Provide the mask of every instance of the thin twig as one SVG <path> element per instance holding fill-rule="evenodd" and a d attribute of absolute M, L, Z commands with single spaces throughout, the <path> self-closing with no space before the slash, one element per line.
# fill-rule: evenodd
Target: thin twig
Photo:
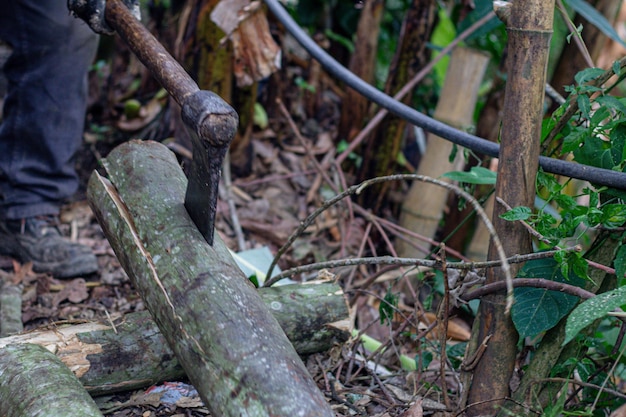
<path fill-rule="evenodd" d="M 513 282 L 514 287 L 527 287 L 542 288 L 554 291 L 556 291 L 576 296 L 582 299 L 588 299 L 594 297 L 594 293 L 573 285 L 541 278 L 516 278 Z M 479 298 L 485 295 L 498 292 L 504 289 L 506 286 L 505 282 L 500 281 L 485 285 L 475 290 L 470 291 L 462 295 L 462 299 L 466 301 Z"/>
<path fill-rule="evenodd" d="M 450 291 L 445 251 L 444 249 L 446 244 L 442 243 L 439 252 L 439 257 L 441 264 L 441 270 L 443 273 L 443 278 L 445 291 L 444 292 L 443 307 L 440 305 L 440 313 L 439 320 L 440 324 L 439 328 L 440 354 L 440 382 L 445 406 L 449 409 L 451 408 L 450 401 L 447 390 L 446 373 L 445 371 L 447 362 L 446 348 L 446 344 L 448 329 L 448 323 L 450 308 Z"/>
<path fill-rule="evenodd" d="M 418 266 L 436 269 L 442 268 L 440 260 L 430 260 L 418 258 L 403 258 L 391 256 L 379 256 L 381 257 L 349 258 L 321 262 L 299 266 L 284 271 L 272 278 L 277 281 L 298 274 L 320 270 L 351 266 L 366 265 Z M 573 247 L 560 250 L 539 252 L 522 255 L 514 255 L 506 259 L 511 264 L 523 263 L 528 261 L 553 257 L 559 251 L 574 252 L 580 251 L 581 247 L 578 245 Z M 502 265 L 502 260 L 493 260 L 495 261 L 459 262 L 447 262 L 447 268 L 469 271 L 497 267 Z"/>
<path fill-rule="evenodd" d="M 502 262 L 501 267 L 504 273 L 507 284 L 507 303 L 506 312 L 509 313 L 513 302 L 513 292 L 512 279 L 509 265 L 500 240 L 489 218 L 480 204 L 474 197 L 459 187 L 453 184 L 421 175 L 411 174 L 401 174 L 374 178 L 350 187 L 340 194 L 324 202 L 322 206 L 316 210 L 303 221 L 295 232 L 289 237 L 287 241 L 278 251 L 268 270 L 267 276 L 270 277 L 276 264 L 280 258 L 294 242 L 314 220 L 318 216 L 325 210 L 348 196 L 358 194 L 368 187 L 372 185 L 388 181 L 407 180 L 416 180 L 431 183 L 442 187 L 454 192 L 469 202 L 485 225 L 491 236 L 499 257 Z M 265 286 L 270 286 L 278 280 L 275 277 L 266 281 Z"/>

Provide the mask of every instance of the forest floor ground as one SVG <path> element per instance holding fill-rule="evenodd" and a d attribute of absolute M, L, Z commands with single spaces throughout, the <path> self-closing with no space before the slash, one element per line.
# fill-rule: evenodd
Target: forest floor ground
<path fill-rule="evenodd" d="M 344 290 L 353 313 L 354 324 L 375 339 L 388 344 L 385 353 L 373 355 L 355 341 L 303 358 L 310 372 L 338 416 L 401 416 L 442 415 L 446 401 L 456 401 L 441 395 L 439 354 L 436 339 L 416 338 L 417 332 L 428 327 L 428 319 L 416 320 L 415 289 L 403 292 L 395 286 L 399 298 L 395 317 L 390 324 L 379 321 L 379 306 L 401 275 L 385 275 L 384 267 L 341 267 L 333 271 Z M 223 183 L 216 228 L 228 247 L 235 251 L 266 247 L 273 255 L 297 228 L 302 220 L 333 194 L 319 169 L 319 162 L 335 154 L 334 134 L 339 110 L 339 99 L 329 88 L 316 117 L 305 117 L 302 91 L 294 83 L 288 91 L 289 114 L 295 115 L 296 130 L 279 113 L 270 114 L 268 126 L 253 131 L 251 143 L 252 159 L 250 172 L 243 176 L 225 174 L 232 185 L 228 194 Z M 82 186 L 74 201 L 64 205 L 61 218 L 61 231 L 76 241 L 91 247 L 98 258 L 100 268 L 97 274 L 68 280 L 58 280 L 46 274 L 36 274 L 26 265 L 20 265 L 5 257 L 0 259 L 4 279 L 18 280 L 23 285 L 22 320 L 26 330 L 61 322 L 107 321 L 109 317 L 145 309 L 144 304 L 114 254 L 84 197 L 88 177 L 112 148 L 131 138 L 155 139 L 169 145 L 184 165 L 189 152 L 185 145 L 159 132 L 169 113 L 166 100 L 149 98 L 142 100 L 143 117 L 132 124 L 121 116 L 121 112 L 109 112 L 109 120 L 102 122 L 102 108 L 97 107 L 103 92 L 93 88 L 84 145 L 78 155 L 77 162 Z M 318 261 L 390 253 L 381 242 L 381 234 L 375 237 L 369 220 L 354 214 L 348 204 L 327 209 L 281 259 L 280 266 L 284 269 Z M 196 395 L 176 403 L 170 403 L 162 392 L 179 393 L 185 390 L 178 384 L 186 381 L 164 381 L 161 394 L 155 394 L 155 387 L 96 398 L 106 416 L 207 416 L 209 412 Z M 425 365 L 420 372 L 401 370 L 399 359 L 400 354 L 413 358 L 422 357 L 419 363 Z M 452 343 L 467 340 L 470 320 L 455 319 L 456 334 L 450 337 Z M 450 393 L 459 392 L 459 374 L 449 368 L 444 381 Z M 316 273 L 294 277 L 295 281 L 315 279 Z M 459 343 L 459 357 L 450 359 L 457 362 L 463 353 L 463 343 Z M 229 210 L 229 199 L 236 209 L 235 214 Z M 92 75 L 92 83 L 103 79 Z M 236 223 L 241 224 L 241 235 L 237 230 Z M 386 220 L 396 221 L 389 213 Z"/>

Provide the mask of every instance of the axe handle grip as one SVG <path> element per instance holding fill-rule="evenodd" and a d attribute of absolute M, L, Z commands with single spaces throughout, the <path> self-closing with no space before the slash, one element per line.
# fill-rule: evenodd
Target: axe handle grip
<path fill-rule="evenodd" d="M 186 97 L 199 91 L 199 87 L 184 69 L 167 51 L 145 27 L 142 23 L 135 18 L 125 4 L 120 0 L 106 0 L 105 17 L 107 22 L 127 44 L 131 50 L 148 69 L 155 78 L 181 106 Z"/>

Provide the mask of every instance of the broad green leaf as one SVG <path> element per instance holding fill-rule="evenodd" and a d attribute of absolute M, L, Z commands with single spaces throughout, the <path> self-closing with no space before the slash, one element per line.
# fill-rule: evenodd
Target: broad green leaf
<path fill-rule="evenodd" d="M 569 316 L 566 324 L 564 345 L 570 341 L 581 331 L 598 319 L 605 317 L 608 313 L 625 304 L 626 304 L 626 287 L 621 287 L 614 290 L 603 293 L 585 301 L 575 308 Z"/>
<path fill-rule="evenodd" d="M 567 0 L 567 2 L 579 15 L 584 16 L 586 20 L 595 26 L 609 38 L 625 47 L 626 47 L 626 43 L 622 40 L 617 32 L 604 16 L 601 14 L 585 0 Z"/>
<path fill-rule="evenodd" d="M 514 293 L 515 299 L 515 303 L 512 310 L 512 317 L 514 325 L 522 338 L 527 337 L 533 337 L 554 327 L 559 321 L 563 317 L 571 311 L 578 301 L 577 297 L 555 291 L 551 291 L 539 288 L 525 287 L 515 289 Z"/>
<path fill-rule="evenodd" d="M 452 179 L 454 181 L 467 183 L 472 184 L 495 184 L 497 174 L 494 172 L 486 168 L 478 166 L 470 168 L 470 171 L 455 171 L 446 173 L 441 176 Z"/>
<path fill-rule="evenodd" d="M 573 150 L 574 155 L 577 162 L 584 164 L 608 169 L 612 169 L 615 165 L 610 146 L 610 142 L 601 139 L 597 137 L 587 137 L 581 146 Z"/>
<path fill-rule="evenodd" d="M 521 337 L 527 336 L 532 337 L 553 327 L 566 315 L 572 310 L 578 301 L 577 297 L 555 291 L 551 291 L 538 288 L 515 288 L 515 303 L 512 310 L 512 319 Z M 560 273 L 560 264 L 550 257 L 527 262 L 517 275 L 521 278 L 543 278 L 558 282 L 565 282 L 571 285 L 583 286 L 583 280 L 571 274 L 566 278 Z"/>
<path fill-rule="evenodd" d="M 501 218 L 508 221 L 527 220 L 532 214 L 531 208 L 520 206 L 512 209 L 500 215 Z"/>

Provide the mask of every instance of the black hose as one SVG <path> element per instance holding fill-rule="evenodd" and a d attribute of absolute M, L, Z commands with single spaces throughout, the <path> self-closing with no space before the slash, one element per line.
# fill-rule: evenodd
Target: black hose
<path fill-rule="evenodd" d="M 326 71 L 367 98 L 401 118 L 434 134 L 473 151 L 495 157 L 499 156 L 499 145 L 487 140 L 456 129 L 423 114 L 394 99 L 365 82 L 339 63 L 321 48 L 305 33 L 280 4 L 278 0 L 264 0 L 269 9 L 284 26 L 287 31 L 302 45 L 307 52 L 323 66 Z M 588 181 L 597 185 L 626 190 L 626 173 L 609 170 L 546 157 L 540 155 L 539 164 L 544 171 L 556 174 Z"/>

